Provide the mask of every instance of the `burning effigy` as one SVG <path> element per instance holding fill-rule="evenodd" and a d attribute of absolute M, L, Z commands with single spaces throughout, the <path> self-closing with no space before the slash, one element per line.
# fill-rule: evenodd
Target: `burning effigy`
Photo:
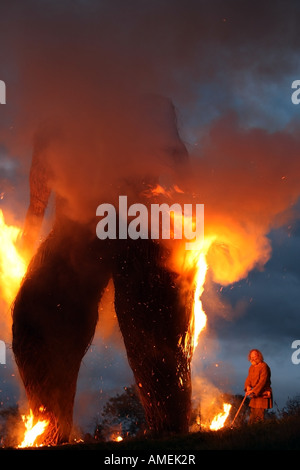
<path fill-rule="evenodd" d="M 13 351 L 26 392 L 32 416 L 46 423 L 54 444 L 68 441 L 72 426 L 72 417 L 77 378 L 82 359 L 93 338 L 98 318 L 98 306 L 102 294 L 110 279 L 113 279 L 115 291 L 115 308 L 130 365 L 133 371 L 150 430 L 155 433 L 188 431 L 190 414 L 191 376 L 190 364 L 194 345 L 202 325 L 198 326 L 198 319 L 193 310 L 193 280 L 183 294 L 182 282 L 186 282 L 184 272 L 181 277 L 171 267 L 167 246 L 153 239 L 114 239 L 98 240 L 95 231 L 95 217 L 83 222 L 71 220 L 69 203 L 58 194 L 56 202 L 56 213 L 52 230 L 33 255 L 14 301 L 12 313 L 13 323 Z M 21 242 L 24 253 L 32 252 L 43 218 L 51 191 L 51 180 L 55 171 L 49 148 L 56 136 L 39 133 L 37 137 L 30 174 L 30 203 Z M 175 173 L 186 164 L 187 152 L 178 135 L 173 105 L 167 100 L 155 96 L 158 116 L 164 132 L 161 136 L 169 143 L 166 151 L 158 150 L 173 165 Z M 202 284 L 205 276 L 205 262 L 201 257 L 197 262 L 202 273 L 200 285 L 196 287 L 196 299 L 200 297 Z M 199 269 L 192 259 L 183 269 L 191 275 Z M 146 185 L 136 190 L 134 196 L 140 201 Z M 152 198 L 147 196 L 144 203 L 148 205 Z M 50 441 L 46 432 L 45 442 Z M 151 140 L 155 143 L 155 134 Z M 56 174 L 53 181 L 58 181 Z"/>
<path fill-rule="evenodd" d="M 134 2 L 131 8 L 124 1 L 102 2 L 49 2 L 43 6 L 36 0 L 29 0 L 18 5 L 14 2 L 7 3 L 0 28 L 1 44 L 9 45 L 9 52 L 1 55 L 5 71 L 6 94 L 0 100 L 8 111 L 0 130 L 1 144 L 9 157 L 20 162 L 20 174 L 30 182 L 29 207 L 22 201 L 25 222 L 15 222 L 13 208 L 0 213 L 0 299 L 5 305 L 2 322 L 12 333 L 12 347 L 22 384 L 28 400 L 28 411 L 23 417 L 25 435 L 20 437 L 19 446 L 57 444 L 69 441 L 73 423 L 73 410 L 79 369 L 99 322 L 98 307 L 108 283 L 113 283 L 115 313 L 150 431 L 157 434 L 189 432 L 192 399 L 202 403 L 195 429 L 217 429 L 225 424 L 230 412 L 230 404 L 214 398 L 220 391 L 192 378 L 192 363 L 201 347 L 201 341 L 218 309 L 215 300 L 222 288 L 246 278 L 252 270 L 263 268 L 271 256 L 270 231 L 292 221 L 294 208 L 299 198 L 299 125 L 279 129 L 254 127 L 248 112 L 244 123 L 240 106 L 235 113 L 225 102 L 239 89 L 236 104 L 244 97 L 241 89 L 247 85 L 250 98 L 246 105 L 254 106 L 252 74 L 258 72 L 270 81 L 269 71 L 286 65 L 286 54 L 271 52 L 269 64 L 265 62 L 279 29 L 277 22 L 265 49 L 265 15 L 251 15 L 261 22 L 261 28 L 241 28 L 240 20 L 227 21 L 220 6 L 196 1 L 187 7 L 186 2 Z M 190 235 L 198 235 L 195 214 L 175 211 L 175 205 L 204 205 L 204 236 L 183 238 L 180 227 L 189 228 Z M 170 210 L 168 236 L 151 229 L 150 207 L 166 205 Z M 187 135 L 194 135 L 190 142 L 182 136 L 177 106 L 184 108 Z M 225 77 L 226 100 L 219 102 L 220 78 Z M 237 19 L 238 9 L 234 3 L 228 6 L 228 16 Z M 204 308 L 204 294 L 210 292 L 209 309 Z M 248 37 L 258 36 L 248 52 Z M 118 205 L 126 200 L 126 218 Z M 43 224 L 48 216 L 49 230 L 43 231 Z"/>
<path fill-rule="evenodd" d="M 269 223 L 266 219 L 260 226 L 247 215 L 247 225 L 229 216 L 226 208 L 206 205 L 205 234 L 188 249 L 184 239 L 162 236 L 156 240 L 138 233 L 137 222 L 134 239 L 125 236 L 100 239 L 96 233 L 98 218 L 94 216 L 100 198 L 105 192 L 112 206 L 120 194 L 127 194 L 129 203 L 142 203 L 143 207 L 158 204 L 209 200 L 208 192 L 213 183 L 209 178 L 200 195 L 190 190 L 197 187 L 193 179 L 195 161 L 190 162 L 187 150 L 180 138 L 176 123 L 176 112 L 170 100 L 157 96 L 151 96 L 151 120 L 149 116 L 149 97 L 143 97 L 141 103 L 132 108 L 130 123 L 126 122 L 126 135 L 140 134 L 138 123 L 143 122 L 143 137 L 133 142 L 122 139 L 125 154 L 143 156 L 143 170 L 147 170 L 143 179 L 137 177 L 136 160 L 128 161 L 132 178 L 114 181 L 119 184 L 111 190 L 109 181 L 99 193 L 98 174 L 92 171 L 93 163 L 100 164 L 93 154 L 84 160 L 78 169 L 71 166 L 71 153 L 87 136 L 76 132 L 71 124 L 66 133 L 46 122 L 36 133 L 30 176 L 30 203 L 23 227 L 9 225 L 1 218 L 2 251 L 1 256 L 2 298 L 12 305 L 13 351 L 28 400 L 29 414 L 23 418 L 29 437 L 21 440 L 20 445 L 41 445 L 68 442 L 73 424 L 73 410 L 78 373 L 83 358 L 93 338 L 98 320 L 98 304 L 107 285 L 112 279 L 115 293 L 114 306 L 130 366 L 133 372 L 150 431 L 155 434 L 189 432 L 192 400 L 192 360 L 198 345 L 200 333 L 206 328 L 207 320 L 202 301 L 208 270 L 213 281 L 225 286 L 242 278 L 255 266 L 263 265 L 270 257 L 270 245 L 265 235 Z M 201 429 L 217 429 L 223 426 L 230 412 L 230 403 L 224 403 L 215 408 L 214 397 L 219 391 L 210 394 L 207 406 L 216 411 L 208 413 L 206 423 L 201 422 Z M 55 213 L 50 233 L 41 242 L 39 236 L 50 194 L 55 193 Z M 107 143 L 104 153 L 119 154 L 119 144 L 112 150 L 104 135 L 100 145 Z M 175 232 L 176 210 L 169 219 Z M 156 126 L 154 117 L 159 116 L 159 133 Z M 145 167 L 149 151 L 151 156 L 150 165 Z M 207 163 L 204 159 L 200 164 L 204 169 Z M 92 191 L 84 190 L 89 185 Z"/>
<path fill-rule="evenodd" d="M 160 239 L 142 238 L 135 239 L 121 238 L 100 240 L 96 235 L 96 217 L 88 219 L 85 212 L 81 221 L 75 220 L 68 199 L 56 193 L 56 210 L 52 229 L 43 241 L 39 242 L 40 231 L 50 195 L 59 180 L 53 164 L 51 148 L 61 136 L 46 127 L 37 133 L 30 172 L 30 203 L 23 229 L 6 225 L 2 217 L 3 239 L 8 231 L 8 245 L 2 256 L 11 256 L 10 263 L 4 257 L 1 264 L 13 267 L 13 274 L 8 270 L 2 273 L 8 302 L 13 302 L 12 312 L 13 350 L 20 375 L 26 391 L 30 413 L 23 418 L 27 432 L 20 446 L 67 443 L 72 429 L 74 400 L 80 364 L 93 338 L 98 318 L 98 305 L 109 280 L 113 280 L 115 292 L 115 309 L 126 349 L 128 360 L 134 374 L 150 431 L 156 434 L 189 432 L 191 405 L 191 363 L 200 333 L 207 323 L 201 300 L 207 269 L 206 254 L 211 242 L 196 239 L 192 249 L 187 250 L 183 239 L 165 239 L 162 232 Z M 163 136 L 169 144 L 163 152 L 159 145 L 156 150 L 171 162 L 173 176 L 188 165 L 188 153 L 177 132 L 175 109 L 169 100 L 156 96 L 156 113 L 164 130 Z M 142 185 L 138 184 L 133 196 L 147 205 L 168 200 L 188 199 L 186 193 L 174 184 L 167 189 L 151 176 Z M 148 105 L 148 97 L 142 101 Z M 152 96 L 151 112 L 154 105 Z"/>

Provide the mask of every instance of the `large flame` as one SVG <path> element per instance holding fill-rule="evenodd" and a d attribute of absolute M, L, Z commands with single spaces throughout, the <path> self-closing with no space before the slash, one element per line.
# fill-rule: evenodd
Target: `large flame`
<path fill-rule="evenodd" d="M 176 244 L 176 247 L 170 260 L 170 265 L 177 272 L 182 275 L 183 283 L 183 291 L 193 289 L 193 298 L 192 313 L 188 330 L 185 336 L 179 338 L 178 346 L 183 348 L 186 354 L 193 358 L 200 340 L 200 336 L 207 324 L 207 317 L 203 307 L 201 298 L 204 291 L 204 287 L 208 268 L 208 254 L 211 248 L 218 239 L 218 235 L 206 235 L 205 239 L 191 243 L 192 249 L 186 250 L 183 243 Z M 149 189 L 143 194 L 148 197 L 161 197 L 174 200 L 174 196 L 184 193 L 181 189 L 175 186 L 167 190 L 161 186 L 158 185 Z M 224 411 L 215 416 L 210 424 L 204 425 L 214 431 L 223 427 L 230 411 L 231 405 L 223 404 Z M 180 217 L 179 222 L 184 224 L 185 214 L 170 213 L 170 217 L 174 224 L 175 218 Z M 195 224 L 193 217 L 189 222 Z"/>
<path fill-rule="evenodd" d="M 231 404 L 225 403 L 223 405 L 223 412 L 220 413 L 216 415 L 212 421 L 210 426 L 210 430 L 214 430 L 215 431 L 221 429 L 224 425 L 229 415 L 231 408 Z"/>
<path fill-rule="evenodd" d="M 18 248 L 18 243 L 22 234 L 22 228 L 13 225 L 9 225 L 5 222 L 5 218 L 1 209 L 0 212 L 0 296 L 8 307 L 14 300 L 26 271 L 29 260 L 24 257 Z M 22 442 L 18 447 L 22 448 L 34 446 L 38 437 L 43 434 L 49 422 L 48 420 L 37 420 L 34 416 L 31 409 L 30 414 L 21 416 L 26 428 Z"/>
<path fill-rule="evenodd" d="M 196 267 L 195 288 L 193 308 L 192 322 L 193 340 L 193 349 L 195 350 L 198 344 L 199 338 L 201 331 L 206 327 L 207 318 L 202 305 L 201 296 L 204 290 L 204 285 L 207 269 L 208 268 L 205 257 L 205 253 L 200 252 L 197 260 Z"/>
<path fill-rule="evenodd" d="M 198 345 L 201 332 L 205 329 L 207 321 L 206 315 L 204 311 L 201 299 L 204 289 L 204 285 L 208 268 L 207 257 L 207 253 L 214 239 L 210 238 L 201 244 L 195 243 L 194 250 L 184 250 L 184 260 L 182 264 L 182 250 L 176 253 L 177 258 L 176 265 L 180 261 L 181 268 L 185 271 L 193 270 L 194 274 L 193 278 L 194 292 L 193 307 L 189 330 L 184 340 L 184 347 L 194 353 Z M 3 212 L 0 209 L 0 296 L 9 306 L 14 299 L 20 286 L 22 279 L 26 272 L 28 261 L 21 253 L 18 247 L 18 243 L 22 234 L 22 228 L 12 225 L 6 224 Z M 29 416 L 22 416 L 26 429 L 22 443 L 18 447 L 25 447 L 34 446 L 37 438 L 44 433 L 49 423 L 49 420 L 37 420 L 30 409 Z M 224 403 L 224 412 L 217 415 L 211 422 L 210 429 L 215 430 L 223 427 L 230 411 L 231 405 Z M 156 187 L 152 194 L 163 194 L 170 198 L 175 193 L 182 192 L 177 187 L 167 194 L 163 192 L 162 187 Z M 112 439 L 119 441 L 123 438 L 118 434 Z"/>
<path fill-rule="evenodd" d="M 0 289 L 1 297 L 9 306 L 16 295 L 23 277 L 26 271 L 28 263 L 18 250 L 17 243 L 22 233 L 22 229 L 16 226 L 6 224 L 2 210 L 0 210 Z"/>
<path fill-rule="evenodd" d="M 22 448 L 37 446 L 36 441 L 45 431 L 49 424 L 49 420 L 40 420 L 36 421 L 33 413 L 31 409 L 29 415 L 23 415 L 22 418 L 25 425 L 26 431 L 25 431 L 22 443 L 17 447 Z"/>
<path fill-rule="evenodd" d="M 185 273 L 193 272 L 192 286 L 188 285 L 188 290 L 192 287 L 194 291 L 193 298 L 192 314 L 190 323 L 189 332 L 185 340 L 185 347 L 187 351 L 190 346 L 193 353 L 194 353 L 198 345 L 201 332 L 205 329 L 207 322 L 207 317 L 203 307 L 201 297 L 204 291 L 204 287 L 208 266 L 206 258 L 207 252 L 212 242 L 210 238 L 201 243 L 195 243 L 194 249 L 190 250 L 185 250 L 183 257 L 183 261 L 179 261 L 180 256 L 180 252 L 175 256 L 178 256 L 177 263 Z"/>
<path fill-rule="evenodd" d="M 207 317 L 203 308 L 201 297 L 204 291 L 204 287 L 208 265 L 206 259 L 207 252 L 212 242 L 212 238 L 201 245 L 200 247 L 196 247 L 188 257 L 189 258 L 189 262 L 194 264 L 196 269 L 194 281 L 195 286 L 193 304 L 193 313 L 190 326 L 191 331 L 193 352 L 194 354 L 198 345 L 201 332 L 204 330 L 207 322 Z M 225 424 L 231 409 L 231 405 L 227 403 L 223 403 L 223 412 L 221 412 L 214 417 L 208 429 L 215 431 L 221 429 Z"/>

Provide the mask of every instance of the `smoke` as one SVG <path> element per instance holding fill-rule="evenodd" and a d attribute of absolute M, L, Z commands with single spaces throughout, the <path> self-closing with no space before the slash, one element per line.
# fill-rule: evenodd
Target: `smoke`
<path fill-rule="evenodd" d="M 220 97 L 220 89 L 240 91 L 253 76 L 266 81 L 290 72 L 299 40 L 295 34 L 297 2 L 289 2 L 289 9 L 281 2 L 244 2 L 242 8 L 237 0 L 224 3 L 220 0 L 211 2 L 201 1 L 130 1 L 125 4 L 119 0 L 109 1 L 41 2 L 31 0 L 25 3 L 15 0 L 6 5 L 1 22 L 1 62 L 8 65 L 4 73 L 8 88 L 8 103 L 14 102 L 18 112 L 14 120 L 18 127 L 18 131 L 30 136 L 42 119 L 64 117 L 68 122 L 81 119 L 87 130 L 93 122 L 92 130 L 101 131 L 101 126 L 108 116 L 116 118 L 122 112 L 129 116 L 128 102 L 124 103 L 125 97 L 133 93 L 162 93 L 190 106 L 199 96 L 199 85 L 216 84 L 214 91 Z M 229 105 L 222 97 L 219 107 Z"/>
<path fill-rule="evenodd" d="M 0 21 L 0 77 L 7 85 L 7 105 L 1 107 L 0 136 L 6 159 L 14 160 L 14 174 L 1 176 L 1 183 L 12 184 L 28 198 L 20 177 L 27 181 L 33 146 L 37 136 L 45 142 L 43 157 L 50 166 L 52 188 L 65 202 L 68 217 L 84 222 L 94 216 L 98 205 L 104 202 L 114 203 L 121 193 L 136 197 L 148 181 L 157 180 L 175 184 L 184 190 L 181 202 L 196 202 L 205 204 L 205 236 L 212 241 L 207 257 L 211 282 L 228 285 L 246 277 L 252 269 L 262 269 L 271 256 L 272 249 L 268 235 L 271 229 L 293 220 L 295 204 L 299 197 L 299 125 L 289 122 L 289 110 L 282 100 L 290 103 L 289 86 L 298 69 L 300 40 L 298 32 L 299 2 L 238 0 L 208 2 L 204 0 L 129 0 L 25 1 L 13 0 L 3 6 Z M 179 132 L 189 151 L 190 161 L 184 172 L 170 158 L 170 148 L 180 148 L 178 137 L 169 122 L 164 100 L 160 101 L 157 96 L 167 97 L 173 102 L 177 111 Z M 109 294 L 100 307 L 106 326 L 104 337 L 114 334 L 116 323 L 110 323 L 105 312 L 112 311 L 111 285 Z M 223 306 L 210 297 L 210 310 L 222 311 Z"/>
<path fill-rule="evenodd" d="M 229 115 L 213 123 L 205 136 L 200 142 L 200 150 L 196 151 L 193 160 L 193 175 L 190 179 L 190 186 L 197 191 L 197 197 L 205 202 L 205 236 L 213 240 L 207 259 L 213 271 L 214 281 L 226 286 L 243 278 L 253 269 L 263 267 L 270 257 L 271 253 L 270 241 L 267 236 L 271 230 L 288 223 L 299 215 L 296 211 L 296 204 L 300 196 L 299 185 L 300 167 L 298 155 L 300 146 L 299 135 L 286 129 L 274 132 L 254 128 L 246 130 L 240 126 L 235 115 Z"/>
<path fill-rule="evenodd" d="M 182 186 L 187 194 L 196 194 L 197 201 L 205 204 L 206 235 L 218 236 L 208 256 L 216 281 L 227 284 L 245 276 L 254 267 L 264 265 L 270 254 L 270 244 L 266 236 L 272 225 L 285 221 L 278 216 L 289 213 L 299 194 L 297 184 L 299 169 L 296 156 L 299 143 L 297 136 L 298 126 L 289 125 L 280 131 L 249 128 L 249 124 L 263 119 L 266 126 L 277 124 L 284 113 L 280 106 L 275 120 L 272 103 L 264 101 L 275 97 L 269 91 L 288 85 L 285 80 L 297 69 L 299 44 L 296 19 L 300 4 L 290 0 L 288 9 L 283 1 L 245 2 L 241 5 L 237 0 L 208 2 L 204 1 L 100 1 L 55 2 L 30 0 L 25 3 L 15 0 L 6 5 L 1 18 L 0 39 L 1 77 L 7 84 L 7 103 L 1 118 L 1 139 L 9 156 L 18 161 L 17 171 L 27 178 L 35 135 L 43 139 L 46 150 L 43 155 L 51 168 L 51 183 L 54 191 L 66 201 L 66 211 L 70 217 L 85 221 L 95 214 L 96 206 L 103 202 L 114 202 L 119 194 L 132 192 L 134 198 L 145 182 L 158 178 Z M 194 139 L 186 143 L 191 155 L 190 173 L 184 174 L 174 164 L 167 149 L 178 144 L 178 138 L 168 123 L 168 117 L 163 102 L 154 105 L 157 95 L 169 97 L 177 107 L 179 131 L 183 139 Z M 149 97 L 142 105 L 140 97 Z M 291 98 L 284 87 L 286 100 Z M 155 110 L 149 108 L 149 100 Z"/>
<path fill-rule="evenodd" d="M 299 43 L 297 24 L 298 1 L 290 1 L 288 9 L 283 1 L 245 2 L 241 5 L 237 0 L 208 2 L 204 1 L 100 1 L 55 2 L 30 0 L 25 3 L 15 0 L 6 5 L 1 18 L 0 39 L 1 77 L 7 85 L 7 103 L 1 118 L 1 142 L 9 157 L 17 162 L 15 171 L 27 178 L 35 138 L 43 141 L 44 149 L 42 157 L 50 167 L 52 188 L 65 202 L 65 210 L 69 217 L 85 222 L 95 215 L 96 207 L 103 202 L 115 202 L 121 193 L 136 198 L 148 181 L 167 181 L 185 189 L 186 200 L 205 204 L 205 235 L 214 239 L 208 254 L 208 261 L 215 281 L 225 285 L 245 277 L 250 270 L 262 267 L 270 257 L 271 247 L 267 234 L 274 225 L 286 222 L 299 195 L 297 180 L 299 175 L 297 125 L 288 124 L 280 130 L 267 130 L 282 121 L 285 110 L 280 106 L 274 118 L 276 93 L 280 91 L 290 102 L 286 80 L 297 70 Z M 169 97 L 177 109 L 179 132 L 190 152 L 190 166 L 183 171 L 175 166 L 169 152 L 180 144 L 169 121 L 168 108 L 157 96 Z M 253 128 L 253 122 L 264 122 L 260 129 Z"/>
<path fill-rule="evenodd" d="M 4 142 L 11 156 L 19 159 L 27 172 L 34 138 L 37 132 L 42 132 L 48 151 L 43 157 L 48 159 L 51 169 L 53 190 L 68 201 L 68 215 L 84 221 L 94 212 L 97 204 L 114 200 L 116 192 L 129 191 L 135 182 L 148 181 L 159 176 L 169 181 L 178 180 L 180 172 L 175 172 L 166 150 L 175 141 L 162 105 L 157 107 L 158 121 L 149 117 L 149 107 L 141 107 L 140 96 L 168 96 L 179 110 L 179 125 L 183 138 L 192 130 L 197 135 L 214 105 L 214 115 L 226 113 L 235 103 L 234 94 L 240 99 L 253 89 L 253 82 L 277 82 L 292 70 L 299 40 L 296 31 L 296 2 L 289 2 L 289 9 L 281 2 L 244 2 L 241 9 L 239 2 L 171 1 L 115 1 L 40 2 L 31 0 L 26 2 L 13 1 L 6 5 L 1 24 L 1 60 L 7 67 L 3 74 L 8 90 L 5 120 L 1 130 Z M 195 154 L 197 170 L 208 177 L 212 188 L 216 187 L 217 177 L 211 178 L 211 168 L 218 172 L 219 182 L 224 189 L 230 184 L 224 173 L 230 168 L 233 173 L 243 171 L 246 179 L 255 170 L 253 165 L 232 167 L 222 151 L 212 160 L 212 151 L 206 144 L 206 163 Z M 220 207 L 219 192 L 209 192 L 202 201 Z M 211 96 L 209 107 L 204 92 Z M 271 163 L 263 157 L 266 167 Z"/>

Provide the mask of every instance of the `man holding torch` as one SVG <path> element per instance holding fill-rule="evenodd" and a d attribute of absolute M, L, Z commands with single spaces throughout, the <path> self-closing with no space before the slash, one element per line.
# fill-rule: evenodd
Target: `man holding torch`
<path fill-rule="evenodd" d="M 248 355 L 248 359 L 251 363 L 245 383 L 245 395 L 251 398 L 249 405 L 251 409 L 249 422 L 250 424 L 264 420 L 265 414 L 265 410 L 273 407 L 273 401 L 271 385 L 271 371 L 268 365 L 264 361 L 262 353 L 256 349 L 251 349 Z"/>

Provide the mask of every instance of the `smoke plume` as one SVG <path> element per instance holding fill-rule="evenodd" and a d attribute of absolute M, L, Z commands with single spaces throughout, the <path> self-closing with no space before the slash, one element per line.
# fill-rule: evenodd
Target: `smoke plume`
<path fill-rule="evenodd" d="M 271 229 L 291 221 L 295 215 L 295 205 L 300 196 L 299 123 L 285 120 L 283 126 L 279 125 L 284 113 L 275 116 L 270 112 L 273 89 L 290 99 L 287 80 L 297 69 L 300 41 L 298 32 L 299 2 L 267 1 L 220 1 L 178 0 L 128 1 L 114 0 L 92 1 L 13 0 L 3 6 L 0 21 L 0 78 L 7 84 L 7 105 L 1 107 L 0 134 L 3 151 L 15 164 L 13 177 L 4 171 L 0 182 L 7 187 L 7 178 L 16 185 L 22 177 L 27 180 L 33 147 L 38 140 L 44 149 L 43 156 L 50 168 L 51 185 L 56 194 L 65 201 L 67 216 L 84 223 L 93 216 L 99 203 L 115 202 L 118 196 L 125 193 L 136 197 L 145 182 L 155 179 L 177 185 L 182 191 L 181 202 L 196 202 L 205 204 L 205 236 L 212 241 L 207 256 L 210 273 L 214 282 L 227 285 L 246 277 L 252 269 L 262 268 L 270 257 L 272 248 L 268 236 Z M 159 96 L 171 99 L 177 112 L 179 134 L 189 151 L 189 163 L 183 171 L 171 162 L 168 150 L 177 137 L 169 126 L 163 100 L 155 108 L 158 113 L 154 115 L 149 103 L 155 103 Z"/>

